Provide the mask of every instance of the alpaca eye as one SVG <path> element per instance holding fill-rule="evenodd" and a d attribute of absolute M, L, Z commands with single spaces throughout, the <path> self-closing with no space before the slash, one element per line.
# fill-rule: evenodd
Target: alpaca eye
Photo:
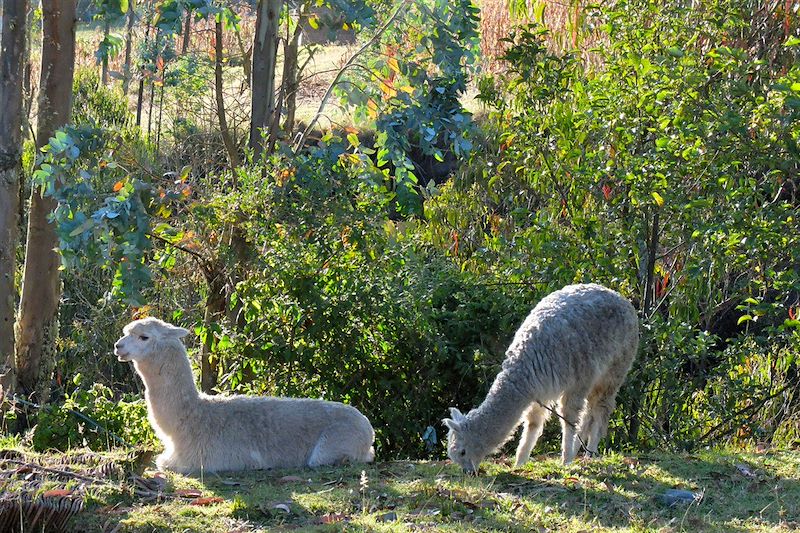
<path fill-rule="evenodd" d="M 149 338 L 148 336 L 144 335 L 140 335 L 140 339 L 143 341 L 147 341 Z"/>
<path fill-rule="evenodd" d="M 466 451 L 465 450 L 461 450 L 460 452 L 460 456 L 463 456 L 461 457 L 465 456 Z"/>

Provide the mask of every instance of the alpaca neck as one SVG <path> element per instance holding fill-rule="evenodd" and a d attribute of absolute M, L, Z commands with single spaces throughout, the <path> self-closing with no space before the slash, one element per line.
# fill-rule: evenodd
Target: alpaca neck
<path fill-rule="evenodd" d="M 176 429 L 188 412 L 192 412 L 199 399 L 199 393 L 195 385 L 190 363 L 184 353 L 184 357 L 170 357 L 166 361 L 146 362 L 136 362 L 137 369 L 143 380 L 146 388 L 145 394 L 151 416 L 161 430 L 170 434 Z"/>
<path fill-rule="evenodd" d="M 515 386 L 511 385 L 504 376 L 505 372 L 501 372 L 497 377 L 489 393 L 483 403 L 468 414 L 467 419 L 468 429 L 472 435 L 482 435 L 480 442 L 474 442 L 480 455 L 491 454 L 506 442 L 518 425 L 523 414 L 530 403 L 530 397 L 522 395 Z"/>

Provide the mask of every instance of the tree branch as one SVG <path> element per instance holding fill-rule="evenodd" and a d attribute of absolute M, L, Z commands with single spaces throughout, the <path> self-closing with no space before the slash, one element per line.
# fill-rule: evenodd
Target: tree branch
<path fill-rule="evenodd" d="M 356 59 L 380 39 L 380 38 L 404 9 L 410 0 L 404 0 L 374 36 L 357 51 L 355 53 L 339 71 L 330 84 L 320 103 L 318 110 L 301 135 L 297 138 L 293 152 L 297 154 L 316 124 L 319 117 L 322 115 L 324 108 L 334 89 L 345 72 L 355 63 Z"/>

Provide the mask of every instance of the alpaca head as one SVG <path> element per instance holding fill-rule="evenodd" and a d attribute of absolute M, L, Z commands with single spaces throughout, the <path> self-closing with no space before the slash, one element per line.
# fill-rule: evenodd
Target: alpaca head
<path fill-rule="evenodd" d="M 467 421 L 466 416 L 461 413 L 458 408 L 450 408 L 451 418 L 444 419 L 443 422 L 449 429 L 448 438 L 448 455 L 452 461 L 460 465 L 465 472 L 471 474 L 477 474 L 479 464 L 483 458 L 480 454 L 476 452 L 476 446 L 472 441 L 470 433 L 466 430 L 465 425 Z"/>
<path fill-rule="evenodd" d="M 114 347 L 114 352 L 120 362 L 140 362 L 162 357 L 168 353 L 174 353 L 174 350 L 167 350 L 168 345 L 181 344 L 180 339 L 190 332 L 186 329 L 175 326 L 155 318 L 150 317 L 130 322 L 123 330 L 124 336 L 117 341 Z"/>

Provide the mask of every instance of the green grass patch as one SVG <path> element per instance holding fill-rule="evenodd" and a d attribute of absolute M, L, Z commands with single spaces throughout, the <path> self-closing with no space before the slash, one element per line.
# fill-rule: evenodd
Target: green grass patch
<path fill-rule="evenodd" d="M 800 528 L 800 451 L 771 450 L 764 453 L 713 450 L 681 455 L 658 453 L 636 456 L 609 455 L 564 466 L 554 456 L 538 457 L 521 469 L 512 469 L 507 459 L 484 463 L 480 477 L 465 476 L 450 462 L 400 461 L 311 470 L 267 471 L 190 477 L 146 471 L 121 483 L 87 490 L 86 507 L 68 523 L 73 531 L 103 531 L 111 525 L 119 532 L 198 531 L 205 533 L 240 531 L 568 531 L 788 531 Z M 668 506 L 663 495 L 672 488 L 698 494 L 699 501 Z M 137 490 L 137 483 L 156 484 L 158 489 L 144 494 Z"/>

